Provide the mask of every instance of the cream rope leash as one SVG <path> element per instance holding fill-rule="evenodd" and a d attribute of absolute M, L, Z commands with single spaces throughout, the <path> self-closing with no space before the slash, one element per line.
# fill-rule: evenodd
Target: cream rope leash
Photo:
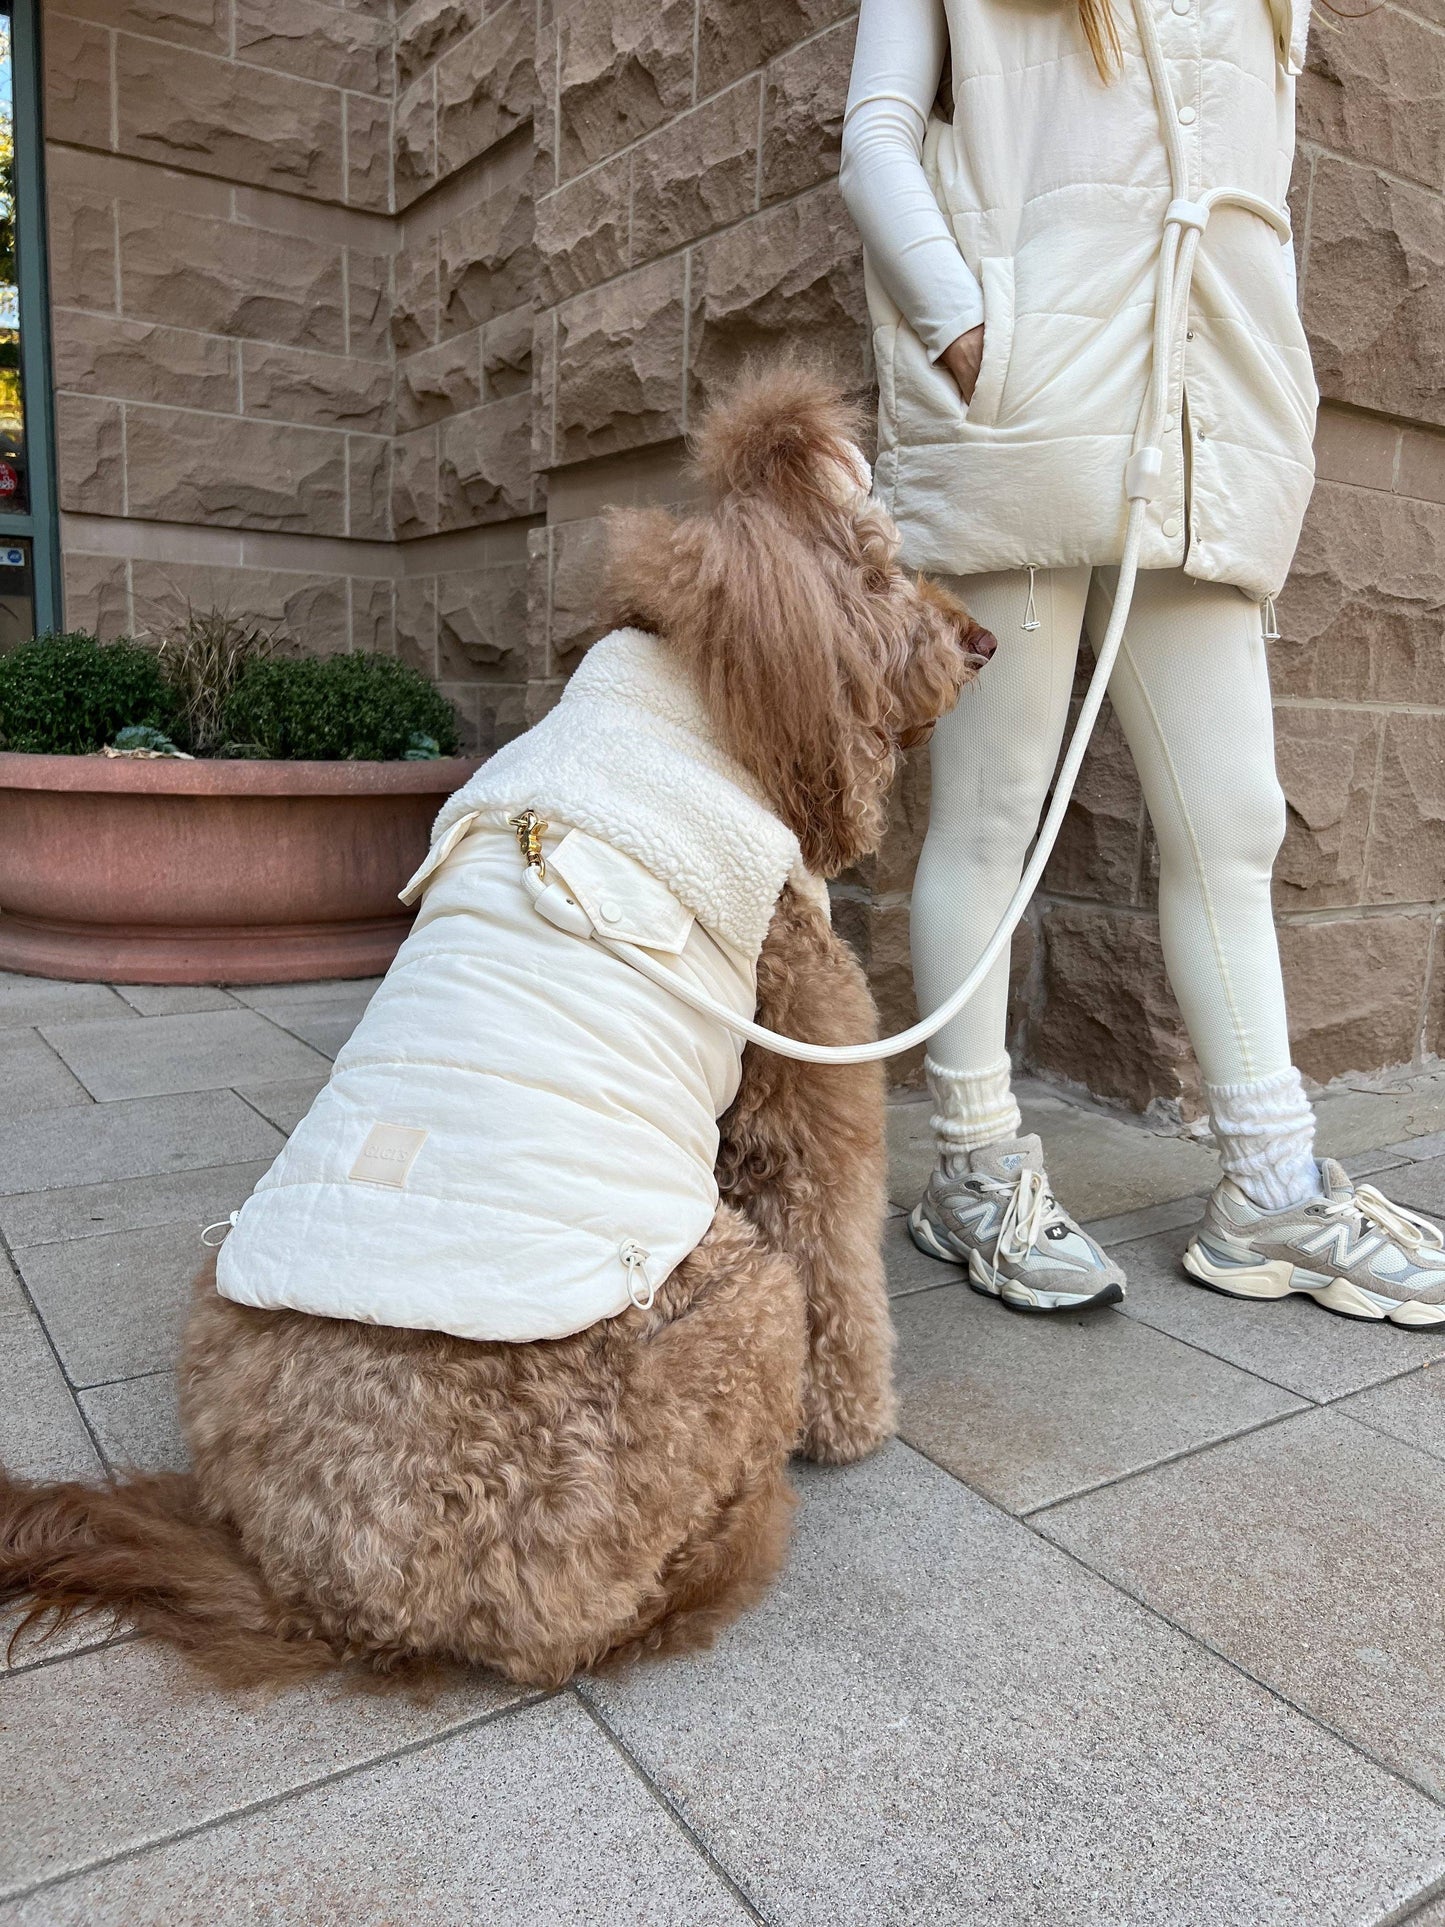
<path fill-rule="evenodd" d="M 944 1003 L 904 1032 L 859 1045 L 827 1046 L 793 1038 L 748 1020 L 679 978 L 643 949 L 605 936 L 571 895 L 547 878 L 538 843 L 528 850 L 527 886 L 541 915 L 573 934 L 590 937 L 661 988 L 744 1039 L 785 1057 L 809 1063 L 841 1065 L 881 1060 L 929 1040 L 962 1010 L 985 980 L 1021 921 L 1055 847 L 1115 664 L 1131 608 L 1146 510 L 1160 485 L 1172 360 L 1187 323 L 1189 298 L 1200 239 L 1216 206 L 1237 206 L 1268 222 L 1287 242 L 1291 228 L 1283 212 L 1258 196 L 1226 188 L 1212 189 L 1193 201 L 1187 197 L 1187 159 L 1149 0 L 1134 0 L 1134 10 L 1167 150 L 1174 197 L 1166 210 L 1160 244 L 1153 322 L 1151 375 L 1123 482 L 1129 511 L 1113 609 L 1077 722 L 1030 859 L 999 924 L 969 974 Z"/>

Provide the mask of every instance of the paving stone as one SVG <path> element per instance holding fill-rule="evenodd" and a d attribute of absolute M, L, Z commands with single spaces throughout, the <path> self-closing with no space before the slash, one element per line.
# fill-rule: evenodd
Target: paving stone
<path fill-rule="evenodd" d="M 1166 1231 L 1188 1231 L 1199 1223 L 1203 1216 L 1204 1196 L 1174 1199 L 1145 1209 L 1115 1217 L 1087 1221 L 1086 1228 L 1097 1241 L 1108 1247 Z M 1387 1152 L 1375 1151 L 1345 1157 L 1341 1161 L 1349 1174 L 1357 1178 L 1370 1177 L 1402 1166 L 1404 1160 Z M 1178 1244 L 1181 1251 L 1188 1239 L 1181 1239 Z"/>
<path fill-rule="evenodd" d="M 1445 1487 L 1438 1460 L 1334 1411 L 1309 1413 L 1052 1511 L 1039 1521 L 1042 1530 L 1309 1712 L 1440 1797 L 1445 1794 L 1445 1647 L 1440 1632 L 1440 1572 L 1445 1560 Z"/>
<path fill-rule="evenodd" d="M 161 1923 L 262 1918 L 276 1927 L 389 1927 L 403 1919 L 447 1927 L 506 1921 L 509 1927 L 554 1927 L 563 1921 L 647 1923 L 647 1927 L 719 1927 L 751 1917 L 571 1696 L 532 1707 L 294 1797 L 283 1804 L 53 1887 L 0 1913 L 10 1927 L 161 1927 Z"/>
<path fill-rule="evenodd" d="M 957 1286 L 963 1278 L 963 1270 L 928 1256 L 917 1249 L 908 1233 L 906 1215 L 896 1212 L 885 1224 L 883 1246 L 890 1297 L 897 1297 L 941 1286 Z"/>
<path fill-rule="evenodd" d="M 185 1470 L 190 1462 L 180 1424 L 175 1377 L 169 1370 L 84 1391 L 77 1397 L 110 1469 L 137 1467 L 147 1470 Z"/>
<path fill-rule="evenodd" d="M 1376 1176 L 1387 1171 L 1401 1168 L 1409 1161 L 1387 1151 L 1373 1151 L 1348 1156 L 1338 1160 L 1349 1175 L 1357 1179 Z"/>
<path fill-rule="evenodd" d="M 19 1026 L 0 1030 L 0 1102 L 8 1119 L 27 1117 L 35 1113 L 91 1103 L 90 1096 L 36 1030 Z"/>
<path fill-rule="evenodd" d="M 1191 1228 L 1199 1222 L 1203 1213 L 1203 1198 L 1196 1196 L 1173 1199 L 1141 1210 L 1112 1217 L 1086 1221 L 1086 1228 L 1099 1243 L 1107 1248 L 1147 1235 Z"/>
<path fill-rule="evenodd" d="M 0 1199 L 0 1225 L 13 1245 L 33 1245 L 173 1223 L 203 1227 L 222 1219 L 244 1202 L 269 1167 L 269 1159 L 197 1171 L 127 1179 L 112 1183 L 73 1186 Z"/>
<path fill-rule="evenodd" d="M 405 1696 L 361 1693 L 338 1676 L 278 1695 L 217 1693 L 200 1686 L 175 1654 L 147 1640 L 78 1655 L 59 1666 L 34 1669 L 6 1682 L 6 1719 L 0 1731 L 0 1771 L 6 1791 L 6 1831 L 0 1853 L 0 1894 L 11 1895 L 25 1887 L 157 1840 L 451 1729 L 516 1701 L 517 1691 L 481 1672 L 463 1675 L 425 1706 Z"/>
<path fill-rule="evenodd" d="M 1314 1101 L 1318 1120 L 1317 1147 L 1320 1154 L 1341 1158 L 1387 1146 L 1392 1152 L 1405 1142 L 1438 1132 L 1445 1121 L 1445 1080 L 1436 1076 L 1400 1090 L 1372 1091 L 1356 1090 L 1328 1091 Z"/>
<path fill-rule="evenodd" d="M 191 1282 L 206 1256 L 198 1226 L 184 1222 L 15 1250 L 17 1263 L 73 1385 L 86 1387 L 168 1368 L 174 1363 Z"/>
<path fill-rule="evenodd" d="M 325 1079 L 303 1079 L 266 1084 L 244 1084 L 236 1087 L 239 1094 L 267 1119 L 288 1134 L 293 1131 L 310 1108 Z"/>
<path fill-rule="evenodd" d="M 333 1059 L 348 1040 L 365 1009 L 365 1002 L 352 999 L 326 1003 L 278 1004 L 267 1009 L 265 1014 L 270 1021 L 301 1040 L 328 1059 Z"/>
<path fill-rule="evenodd" d="M 1025 1130 L 1042 1136 L 1051 1182 L 1061 1200 L 1077 1215 L 1108 1217 L 1210 1189 L 1219 1175 L 1212 1149 L 1194 1140 L 1157 1133 L 1100 1112 L 1087 1111 L 1025 1085 L 1019 1092 Z M 929 1104 L 925 1101 L 897 1103 L 889 1107 L 890 1196 L 906 1209 L 916 1202 L 934 1162 L 935 1153 L 928 1126 Z"/>
<path fill-rule="evenodd" d="M 131 1637 L 106 1616 L 74 1619 L 50 1637 L 40 1637 L 40 1629 L 32 1629 L 17 1637 L 24 1614 L 20 1608 L 0 1611 L 0 1677 L 48 1664 L 76 1652 L 98 1648 L 119 1639 Z"/>
<path fill-rule="evenodd" d="M 12 1474 L 29 1478 L 77 1478 L 99 1473 L 101 1463 L 37 1318 L 28 1305 L 9 1262 L 0 1253 L 0 1465 Z"/>
<path fill-rule="evenodd" d="M 1151 1237 L 1162 1231 L 1192 1231 L 1204 1214 L 1204 1196 L 1170 1200 L 1164 1204 L 1150 1204 L 1146 1210 L 1131 1210 L 1116 1218 L 1089 1218 L 1084 1225 L 1090 1235 L 1110 1251 L 1117 1245 L 1126 1245 L 1138 1237 Z M 1367 1177 L 1399 1168 L 1405 1161 L 1380 1150 L 1367 1150 L 1351 1158 L 1340 1158 L 1351 1177 Z M 1185 1236 L 1174 1240 L 1182 1254 L 1189 1240 Z"/>
<path fill-rule="evenodd" d="M 707 1653 L 590 1682 L 584 1689 L 663 1793 L 768 1919 L 789 1926 L 1055 1927 L 1093 1921 L 1116 1927 L 1191 1927 L 1203 1919 L 1258 1927 L 1323 1927 L 1374 1920 L 1445 1870 L 1445 1813 L 903 1448 L 895 1444 L 858 1468 L 801 1475 L 804 1496 L 790 1564 L 772 1594 Z"/>
<path fill-rule="evenodd" d="M 1350 1417 L 1445 1460 L 1445 1369 L 1426 1366 L 1363 1391 L 1341 1402 L 1339 1409 Z"/>
<path fill-rule="evenodd" d="M 169 1015 L 234 1008 L 234 998 L 225 990 L 215 986 L 165 985 L 116 985 L 116 993 L 140 1014 L 146 1016 Z"/>
<path fill-rule="evenodd" d="M 1436 1898 L 1417 1911 L 1410 1914 L 1400 1923 L 1400 1927 L 1445 1927 L 1445 1898 Z M 1392 1915 L 1388 1927 L 1395 1927 L 1396 1917 Z M 1379 1927 L 1386 1927 L 1386 1923 L 1381 1922 Z"/>
<path fill-rule="evenodd" d="M 1311 1400 L 1328 1401 L 1445 1355 L 1445 1331 L 1408 1330 L 1384 1323 L 1367 1323 L 1333 1315 L 1302 1296 L 1263 1302 L 1230 1298 L 1194 1283 L 1182 1269 L 1180 1239 L 1172 1234 L 1115 1247 L 1114 1254 L 1128 1272 L 1129 1282 L 1123 1313 Z"/>
<path fill-rule="evenodd" d="M 1386 1147 L 1388 1153 L 1409 1161 L 1429 1161 L 1445 1155 L 1445 1132 L 1436 1132 L 1421 1138 L 1411 1139 Z"/>
<path fill-rule="evenodd" d="M 127 1014 L 127 1007 L 112 989 L 100 984 L 71 983 L 0 971 L 0 1027 L 19 1025 L 28 1026 L 67 1019 L 121 1017 Z"/>
<path fill-rule="evenodd" d="M 240 1002 L 269 1015 L 272 1006 L 325 1005 L 355 1000 L 359 1009 L 364 1009 L 383 978 L 343 979 L 268 985 L 235 986 L 230 994 Z"/>
<path fill-rule="evenodd" d="M 283 1142 L 281 1135 L 231 1092 L 204 1092 L 69 1109 L 14 1122 L 0 1122 L 0 1197 L 26 1194 L 53 1187 L 79 1186 L 274 1157 Z"/>
<path fill-rule="evenodd" d="M 116 1022 L 97 1021 L 45 1025 L 41 1031 L 88 1090 L 102 1102 L 222 1088 L 240 1081 L 289 1079 L 323 1068 L 316 1054 L 253 1011 L 235 1009 Z"/>
<path fill-rule="evenodd" d="M 1445 1155 L 1397 1167 L 1380 1187 L 1390 1197 L 1407 1206 L 1438 1218 L 1445 1214 Z"/>
<path fill-rule="evenodd" d="M 376 978 L 357 981 L 256 987 L 238 993 L 251 1007 L 332 1059 L 355 1028 L 382 979 Z"/>
<path fill-rule="evenodd" d="M 1139 1342 L 1146 1327 L 1108 1311 L 1028 1317 L 965 1287 L 904 1298 L 895 1305 L 900 1435 L 936 1462 L 1009 1511 L 1023 1512 L 1269 1420 L 1299 1405 L 1288 1393 L 1158 1332 Z"/>

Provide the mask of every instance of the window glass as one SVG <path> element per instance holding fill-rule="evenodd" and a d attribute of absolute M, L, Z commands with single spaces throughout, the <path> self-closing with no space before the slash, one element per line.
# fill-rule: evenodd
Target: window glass
<path fill-rule="evenodd" d="M 12 62 L 11 0 L 0 0 L 0 510 L 28 511 L 30 507 L 20 355 L 20 323 L 16 236 L 13 67 Z M 0 594 L 5 586 L 0 576 Z"/>
<path fill-rule="evenodd" d="M 31 508 L 20 347 L 20 307 L 18 281 L 15 184 L 15 136 L 12 37 L 12 0 L 0 0 L 0 511 L 27 513 Z M 0 651 L 35 633 L 34 551 L 31 539 L 0 533 Z"/>
<path fill-rule="evenodd" d="M 35 634 L 35 623 L 32 543 L 28 539 L 0 536 L 0 653 Z"/>

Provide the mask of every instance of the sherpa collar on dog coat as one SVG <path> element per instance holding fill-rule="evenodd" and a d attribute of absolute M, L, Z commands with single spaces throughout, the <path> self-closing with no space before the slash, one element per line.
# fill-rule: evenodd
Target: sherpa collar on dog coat
<path fill-rule="evenodd" d="M 645 1300 L 703 1236 L 716 1210 L 717 1119 L 736 1095 L 742 1049 L 721 1023 L 699 1015 L 601 947 L 555 928 L 533 910 L 510 817 L 530 807 L 550 823 L 543 850 L 569 884 L 628 922 L 630 937 L 739 1014 L 753 1014 L 757 958 L 779 893 L 789 877 L 812 889 L 793 837 L 713 738 L 703 708 L 663 644 L 638 631 L 620 631 L 595 645 L 556 707 L 536 728 L 499 752 L 440 812 L 418 921 L 311 1109 L 243 1209 L 219 1254 L 218 1290 L 246 1304 L 511 1342 L 560 1337 Z"/>

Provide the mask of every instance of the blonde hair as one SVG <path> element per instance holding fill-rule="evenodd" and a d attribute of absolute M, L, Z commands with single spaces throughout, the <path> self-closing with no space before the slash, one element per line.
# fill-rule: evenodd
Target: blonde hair
<path fill-rule="evenodd" d="M 1112 80 L 1121 62 L 1122 50 L 1111 0 L 1078 0 L 1080 21 L 1101 80 L 1107 83 Z"/>

